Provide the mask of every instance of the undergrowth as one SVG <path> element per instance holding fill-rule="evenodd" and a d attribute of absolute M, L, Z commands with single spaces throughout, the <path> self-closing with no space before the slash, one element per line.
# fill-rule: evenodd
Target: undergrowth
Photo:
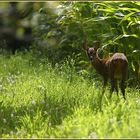
<path fill-rule="evenodd" d="M 138 89 L 127 87 L 126 92 L 127 99 L 126 103 L 120 93 L 118 98 L 114 93 L 111 100 L 108 98 L 109 90 L 106 91 L 102 104 L 102 112 L 99 107 L 102 84 L 92 77 L 92 81 L 83 70 L 83 75 L 75 70 L 74 61 L 73 59 L 67 59 L 63 62 L 55 64 L 53 67 L 46 58 L 39 59 L 37 62 L 30 52 L 26 54 L 17 54 L 13 56 L 0 56 L 0 120 L 0 137 L 5 138 L 140 138 L 140 128 L 139 124 L 140 118 L 140 95 Z"/>

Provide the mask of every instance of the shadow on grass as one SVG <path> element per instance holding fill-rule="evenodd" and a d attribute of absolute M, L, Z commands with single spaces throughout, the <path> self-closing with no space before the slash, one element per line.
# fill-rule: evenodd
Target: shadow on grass
<path fill-rule="evenodd" d="M 57 125 L 60 125 L 64 119 L 68 117 L 68 116 L 72 116 L 75 110 L 75 108 L 77 108 L 81 106 L 85 106 L 85 107 L 89 105 L 91 109 L 94 113 L 100 112 L 100 105 L 99 107 L 100 96 L 97 95 L 99 94 L 94 94 L 94 93 L 91 95 L 87 93 L 85 93 L 85 94 L 90 97 L 82 97 L 84 96 L 78 97 L 81 95 L 80 94 L 72 96 L 62 96 L 64 95 L 58 97 L 58 96 L 53 95 L 44 93 L 44 94 L 43 98 L 34 102 L 32 102 L 32 98 L 26 105 L 20 105 L 22 106 L 15 107 L 10 104 L 3 104 L 1 101 L 0 108 L 0 137 L 2 137 L 2 134 L 6 134 L 11 135 L 11 133 L 17 133 L 18 129 L 20 130 L 20 128 L 27 130 L 28 130 L 27 126 L 29 121 L 31 124 L 36 123 L 37 123 L 38 127 L 40 124 L 36 121 L 34 121 L 37 116 L 40 112 L 42 114 L 38 117 L 38 121 L 41 123 L 46 122 L 44 123 L 48 123 L 47 126 L 53 128 Z M 26 120 L 26 118 L 28 115 L 30 120 Z M 24 125 L 22 120 L 22 118 L 25 122 L 26 121 Z M 31 135 L 35 133 L 33 132 L 31 132 Z M 87 101 L 82 100 L 84 99 L 87 99 Z M 26 135 L 23 137 L 27 137 Z M 37 131 L 36 129 L 35 132 Z"/>
<path fill-rule="evenodd" d="M 75 106 L 74 102 L 71 102 L 70 104 L 65 100 L 54 100 L 54 98 L 49 97 L 45 97 L 44 100 L 44 102 L 38 101 L 36 103 L 30 104 L 26 106 L 15 107 L 10 105 L 10 104 L 5 106 L 1 101 L 0 108 L 0 137 L 2 137 L 2 134 L 6 134 L 11 135 L 11 133 L 15 133 L 17 132 L 17 128 L 20 129 L 21 127 L 26 129 L 26 126 L 23 126 L 23 122 L 20 120 L 25 116 L 26 118 L 27 114 L 30 118 L 31 123 L 34 123 L 34 118 L 38 115 L 38 111 L 41 112 L 41 118 L 42 122 L 46 120 L 48 120 L 48 124 L 46 124 L 50 127 L 53 127 L 62 123 L 62 120 L 66 117 L 73 114 L 73 107 Z M 28 122 L 27 120 L 26 124 Z M 25 120 L 26 122 L 26 119 Z"/>

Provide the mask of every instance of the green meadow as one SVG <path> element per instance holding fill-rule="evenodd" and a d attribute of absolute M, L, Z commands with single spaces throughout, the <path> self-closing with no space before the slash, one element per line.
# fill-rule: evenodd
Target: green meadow
<path fill-rule="evenodd" d="M 73 59 L 66 59 L 60 63 L 56 63 L 53 67 L 48 60 L 44 58 L 38 59 L 33 57 L 32 53 L 28 53 L 24 55 L 18 54 L 11 56 L 0 56 L 0 137 L 3 138 L 139 138 L 140 136 L 140 93 L 139 89 L 126 87 L 126 101 L 124 101 L 120 91 L 119 93 L 119 97 L 114 93 L 111 99 L 109 99 L 109 84 L 102 102 L 102 109 L 101 111 L 99 105 L 102 88 L 102 83 L 94 77 L 90 78 L 86 75 L 76 71 L 75 62 Z"/>

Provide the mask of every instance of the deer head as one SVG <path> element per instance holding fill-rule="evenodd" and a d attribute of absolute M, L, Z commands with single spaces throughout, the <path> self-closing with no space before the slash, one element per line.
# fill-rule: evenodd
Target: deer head
<path fill-rule="evenodd" d="M 98 57 L 98 55 L 97 51 L 100 46 L 100 42 L 98 41 L 94 41 L 93 43 L 93 47 L 88 47 L 86 41 L 82 44 L 84 45 L 82 46 L 84 50 L 85 50 L 87 54 L 89 59 L 91 60 L 89 61 L 93 61 L 97 58 L 95 57 Z"/>

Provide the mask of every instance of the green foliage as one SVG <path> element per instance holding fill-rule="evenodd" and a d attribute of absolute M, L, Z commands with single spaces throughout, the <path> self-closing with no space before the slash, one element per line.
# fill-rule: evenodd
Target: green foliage
<path fill-rule="evenodd" d="M 139 119 L 140 112 L 139 90 L 127 88 L 127 101 L 124 102 L 122 95 L 118 97 L 115 93 L 110 101 L 109 97 L 109 91 L 107 88 L 106 94 L 103 99 L 102 106 L 102 111 L 100 111 L 99 105 L 101 90 L 101 83 L 93 77 L 90 80 L 88 73 L 84 71 L 77 72 L 74 59 L 68 58 L 62 62 L 52 66 L 46 58 L 38 58 L 38 62 L 31 52 L 30 52 L 25 55 L 21 54 L 18 54 L 8 57 L 0 55 L 0 63 L 1 67 L 0 72 L 0 120 L 0 137 L 5 138 L 76 138 L 136 138 L 140 137 L 139 133 L 140 129 L 139 124 L 140 117 Z"/>
<path fill-rule="evenodd" d="M 32 51 L 25 53 L 27 54 L 18 53 L 13 56 L 8 56 L 0 55 L 0 112 L 0 137 L 5 138 L 79 138 L 140 138 L 140 128 L 139 124 L 140 118 L 139 82 L 133 82 L 140 80 L 140 51 L 139 47 L 140 37 L 139 16 L 140 2 L 60 2 L 59 9 L 61 10 L 57 14 L 49 10 L 46 4 L 42 3 L 36 3 L 29 5 L 29 9 L 32 7 L 29 19 L 30 19 L 37 24 L 33 25 L 35 39 L 32 46 Z M 109 94 L 109 89 L 107 89 L 102 103 L 102 112 L 100 109 L 99 105 L 102 88 L 101 80 L 96 73 L 92 73 L 85 53 L 81 48 L 81 44 L 86 37 L 89 45 L 91 46 L 94 40 L 100 40 L 102 44 L 102 50 L 108 52 L 124 52 L 128 57 L 130 69 L 130 75 L 129 84 L 132 85 L 136 83 L 138 88 L 130 87 L 130 86 L 126 88 L 126 96 L 127 100 L 125 103 L 120 92 L 118 98 L 115 92 L 111 99 L 108 98 Z M 22 12 L 22 4 L 18 7 Z M 38 20 L 38 22 L 33 21 Z"/>
<path fill-rule="evenodd" d="M 121 2 L 117 1 L 109 2 L 79 2 L 72 1 L 68 2 L 45 2 L 29 3 L 27 2 L 17 3 L 17 14 L 25 17 L 21 20 L 19 19 L 15 21 L 11 16 L 11 11 L 5 15 L 9 14 L 9 18 L 5 16 L 3 7 L 8 8 L 9 3 L 2 3 L 1 7 L 2 9 L 2 18 L 3 16 L 2 25 L 5 27 L 9 26 L 9 22 L 14 25 L 10 28 L 17 28 L 16 34 L 20 36 L 23 34 L 21 29 L 22 25 L 28 24 L 32 26 L 34 38 L 32 42 L 31 49 L 36 51 L 40 51 L 42 55 L 46 55 L 53 65 L 63 60 L 69 56 L 73 57 L 73 54 L 79 55 L 80 58 L 77 57 L 79 62 L 78 66 L 87 57 L 83 53 L 81 46 L 82 42 L 86 39 L 89 46 L 93 46 L 93 41 L 97 40 L 101 41 L 101 47 L 103 54 L 103 58 L 108 53 L 122 52 L 126 54 L 129 62 L 131 80 L 130 81 L 130 85 L 134 84 L 139 86 L 140 82 L 140 62 L 140 58 L 138 57 L 140 49 L 139 50 L 140 38 L 140 12 L 139 14 L 140 3 L 135 1 L 127 2 Z M 6 47 L 5 41 L 1 39 L 0 44 L 4 49 Z M 15 46 L 13 44 L 13 49 Z M 19 46 L 17 44 L 17 49 Z M 11 46 L 7 48 L 10 49 Z M 12 15 L 15 16 L 15 14 Z"/>
<path fill-rule="evenodd" d="M 48 56 L 48 59 L 52 61 L 53 64 L 57 63 L 62 60 L 63 60 L 68 56 L 72 56 L 73 54 L 82 55 L 79 60 L 79 64 L 87 57 L 83 53 L 81 46 L 82 42 L 86 39 L 89 46 L 92 46 L 93 41 L 97 40 L 101 41 L 101 46 L 103 53 L 103 58 L 108 53 L 122 52 L 126 54 L 129 62 L 130 71 L 130 75 L 131 79 L 129 81 L 131 85 L 139 85 L 140 82 L 136 82 L 140 79 L 139 73 L 140 65 L 138 54 L 139 56 L 140 33 L 139 22 L 140 18 L 139 13 L 139 9 L 140 5 L 139 2 L 130 2 L 102 2 L 104 3 L 98 2 L 60 2 L 59 6 L 57 9 L 58 13 L 48 15 L 46 11 L 45 7 L 40 9 L 39 13 L 40 17 L 39 24 L 37 31 L 40 39 L 46 40 L 46 44 L 43 44 L 46 48 L 42 51 L 44 54 L 44 50 Z M 136 51 L 138 55 L 136 57 L 135 53 Z M 85 65 L 87 63 L 82 63 Z"/>
<path fill-rule="evenodd" d="M 128 58 L 131 73 L 135 72 L 138 75 L 138 72 L 137 72 L 140 67 L 139 61 L 140 59 L 133 59 L 135 56 L 135 54 L 131 52 L 139 51 L 140 38 L 140 34 L 139 21 L 140 20 L 139 11 L 140 6 L 139 2 L 106 2 L 102 3 L 98 2 L 71 2 L 67 3 L 63 2 L 62 4 L 62 8 L 64 9 L 60 14 L 59 18 L 58 23 L 61 27 L 63 30 L 64 34 L 61 38 L 61 42 L 60 44 L 65 47 L 69 45 L 70 49 L 73 46 L 80 49 L 81 51 L 81 44 L 85 38 L 87 39 L 90 46 L 91 46 L 93 41 L 95 40 L 99 40 L 101 41 L 103 50 L 114 53 L 118 51 L 118 52 L 122 52 L 125 53 Z M 137 75 L 137 80 L 139 78 L 138 76 Z M 133 67 L 134 64 L 135 70 Z M 72 36 L 73 38 L 70 37 Z"/>

